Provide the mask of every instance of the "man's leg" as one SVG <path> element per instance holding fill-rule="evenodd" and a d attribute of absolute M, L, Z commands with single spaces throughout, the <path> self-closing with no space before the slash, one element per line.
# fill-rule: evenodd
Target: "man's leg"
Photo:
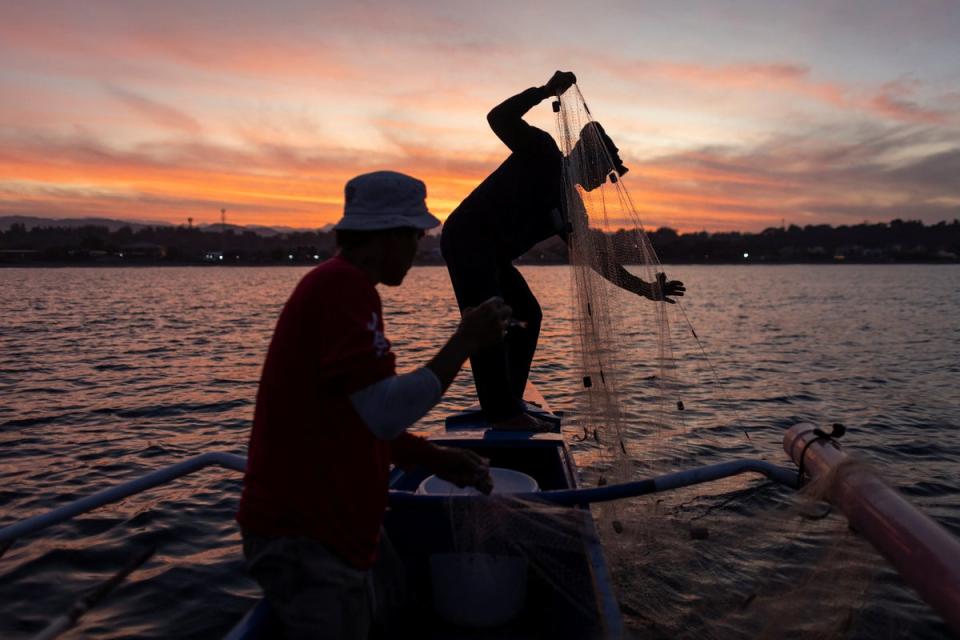
<path fill-rule="evenodd" d="M 243 546 L 249 572 L 263 588 L 264 594 L 273 611 L 282 622 L 287 637 L 293 639 L 320 638 L 366 640 L 369 634 L 372 613 L 368 590 L 368 573 L 352 567 L 320 543 L 300 537 L 265 538 L 244 531 Z"/>
<path fill-rule="evenodd" d="M 513 318 L 523 322 L 526 326 L 514 326 L 510 328 L 505 339 L 508 361 L 510 386 L 512 394 L 518 398 L 522 398 L 537 345 L 542 319 L 541 308 L 522 275 L 513 265 L 506 265 L 499 270 L 501 287 L 505 301 L 513 309 Z"/>
<path fill-rule="evenodd" d="M 470 361 L 478 397 L 485 419 L 490 423 L 506 420 L 521 413 L 520 397 L 513 393 L 509 380 L 510 376 L 506 344 L 502 341 L 495 345 L 482 350 L 471 356 Z M 475 261 L 467 257 L 447 258 L 447 265 L 460 310 L 475 306 L 494 296 L 502 296 L 496 264 L 480 260 Z"/>

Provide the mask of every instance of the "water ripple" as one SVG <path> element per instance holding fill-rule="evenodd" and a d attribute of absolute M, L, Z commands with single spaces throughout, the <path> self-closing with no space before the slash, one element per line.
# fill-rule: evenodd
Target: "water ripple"
<path fill-rule="evenodd" d="M 304 271 L 300 268 L 199 269 L 195 268 L 91 269 L 0 269 L 0 288 L 20 293 L 0 298 L 0 378 L 5 400 L 0 407 L 0 526 L 43 511 L 106 486 L 211 449 L 244 454 L 259 373 L 280 306 Z M 957 267 L 671 267 L 671 274 L 687 283 L 685 305 L 718 374 L 690 392 L 689 419 L 733 412 L 738 416 L 684 436 L 687 446 L 710 460 L 753 455 L 759 442 L 779 463 L 781 431 L 799 421 L 842 422 L 850 428 L 844 441 L 944 525 L 960 532 L 960 394 L 956 382 L 960 359 L 960 298 L 939 295 L 960 279 Z M 212 469 L 74 520 L 12 547 L 0 562 L 0 596 L 9 614 L 0 618 L 1 637 L 30 636 L 146 544 L 158 544 L 158 554 L 81 622 L 75 637 L 201 638 L 221 635 L 249 606 L 259 589 L 244 574 L 234 516 L 240 487 L 238 474 Z M 455 303 L 444 268 L 417 268 L 401 288 L 382 288 L 387 324 L 401 371 L 425 363 L 456 325 Z M 560 266 L 523 270 L 544 308 L 544 330 L 532 375 L 548 401 L 575 425 L 575 399 L 582 381 L 575 376 L 569 270 Z M 876 581 L 866 611 L 894 611 L 915 636 L 947 637 L 941 623 L 888 570 Z M 633 348 L 619 357 L 633 364 L 620 382 L 625 397 L 643 398 L 662 379 L 640 350 L 650 343 L 649 326 L 640 320 L 625 329 Z M 447 413 L 473 402 L 472 380 L 466 371 L 417 429 L 435 433 Z M 649 408 L 643 401 L 625 406 L 632 438 L 661 437 L 649 429 Z M 572 444 L 577 455 L 590 454 L 590 442 Z M 735 508 L 746 514 L 758 506 L 742 503 Z M 798 538 L 795 544 L 814 546 L 817 540 Z M 685 577 L 673 576 L 681 592 Z M 706 366 L 695 353 L 689 362 Z"/>

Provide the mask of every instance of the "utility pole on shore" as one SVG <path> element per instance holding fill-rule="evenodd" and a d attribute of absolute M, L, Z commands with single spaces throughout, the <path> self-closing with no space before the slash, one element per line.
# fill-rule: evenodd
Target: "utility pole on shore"
<path fill-rule="evenodd" d="M 226 220 L 225 215 L 226 211 L 225 207 L 220 209 L 221 217 L 221 259 L 225 261 L 226 259 L 225 255 L 226 237 Z"/>

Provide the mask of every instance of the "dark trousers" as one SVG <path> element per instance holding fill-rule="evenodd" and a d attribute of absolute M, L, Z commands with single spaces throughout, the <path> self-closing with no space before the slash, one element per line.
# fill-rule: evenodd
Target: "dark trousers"
<path fill-rule="evenodd" d="M 479 255 L 474 247 L 485 244 L 477 238 L 461 238 L 449 233 L 445 227 L 443 238 L 443 252 L 460 310 L 478 305 L 494 296 L 500 296 L 513 310 L 513 319 L 526 323 L 525 327 L 516 326 L 509 328 L 504 340 L 473 355 L 470 359 L 478 397 L 485 419 L 491 423 L 517 416 L 523 409 L 522 397 L 537 344 L 542 318 L 541 308 L 520 272 L 509 262 L 499 261 L 491 256 Z"/>
<path fill-rule="evenodd" d="M 372 626 L 390 626 L 408 607 L 404 568 L 401 561 L 385 533 L 381 530 L 377 561 L 372 570 L 364 571 L 351 566 L 332 550 L 315 540 L 300 536 L 269 538 L 242 529 L 243 550 L 249 572 L 260 585 L 273 613 L 278 619 L 288 640 L 306 639 L 367 640 Z"/>

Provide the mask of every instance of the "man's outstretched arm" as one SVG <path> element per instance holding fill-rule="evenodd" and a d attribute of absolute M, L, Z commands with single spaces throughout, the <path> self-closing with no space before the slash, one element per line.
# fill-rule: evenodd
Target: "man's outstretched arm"
<path fill-rule="evenodd" d="M 670 296 L 682 296 L 686 293 L 684 283 L 675 280 L 667 281 L 664 274 L 660 274 L 657 282 L 647 282 L 631 273 L 611 254 L 612 249 L 606 237 L 592 238 L 595 249 L 584 253 L 589 261 L 589 266 L 600 275 L 618 287 L 635 294 L 654 301 L 662 300 L 672 304 L 676 302 Z M 570 240 L 569 235 L 565 234 L 561 238 L 569 245 Z M 590 234 L 603 234 L 598 230 L 588 230 Z"/>

